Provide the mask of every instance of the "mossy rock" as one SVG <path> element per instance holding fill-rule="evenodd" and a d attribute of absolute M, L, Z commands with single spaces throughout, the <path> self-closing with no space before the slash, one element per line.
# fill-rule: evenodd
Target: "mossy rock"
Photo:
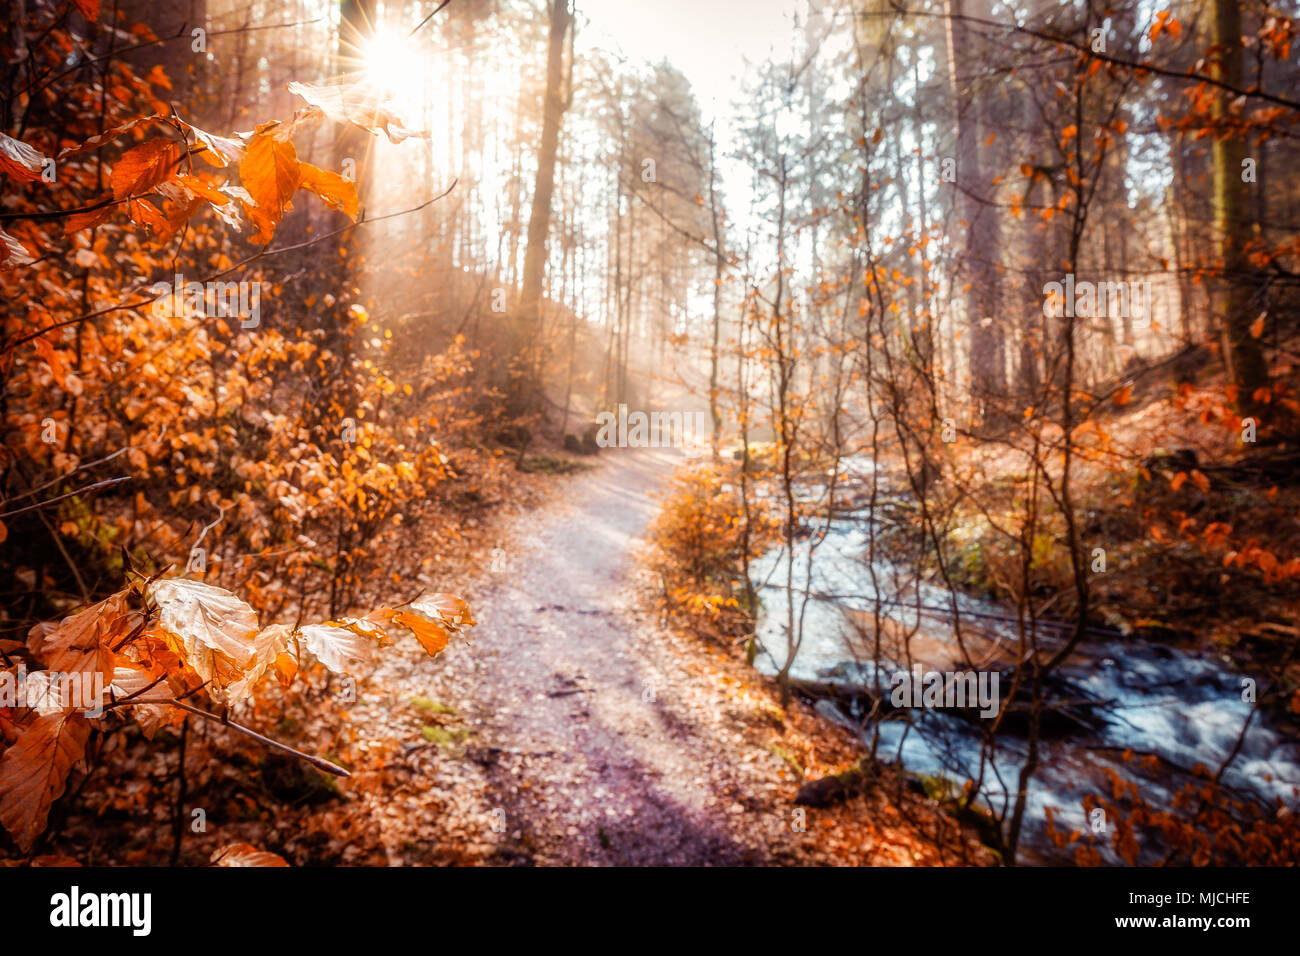
<path fill-rule="evenodd" d="M 819 807 L 847 798 L 862 791 L 870 780 L 871 774 L 869 759 L 865 757 L 860 763 L 838 773 L 822 777 L 816 780 L 810 781 L 801 786 L 795 797 L 794 804 Z"/>

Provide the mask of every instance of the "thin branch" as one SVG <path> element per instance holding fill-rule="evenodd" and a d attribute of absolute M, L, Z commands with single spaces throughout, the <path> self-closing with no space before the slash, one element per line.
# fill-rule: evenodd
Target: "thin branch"
<path fill-rule="evenodd" d="M 135 476 L 123 476 L 117 478 L 109 479 L 80 488 L 41 502 L 11 511 L 0 513 L 0 518 L 5 518 L 43 508 L 48 505 L 77 495 L 92 492 L 102 488 L 133 480 Z"/>
<path fill-rule="evenodd" d="M 164 705 L 172 706 L 230 728 L 251 738 L 267 746 L 302 760 L 327 773 L 346 778 L 351 776 L 349 771 L 323 758 L 302 752 L 286 744 L 262 734 L 232 720 L 227 716 L 214 714 L 201 708 L 185 703 L 174 698 L 143 699 L 117 702 L 108 706 Z"/>
<path fill-rule="evenodd" d="M 1300 111 L 1300 102 L 1256 88 L 1241 89 L 1202 73 L 1164 68 L 1145 61 L 1133 61 L 1095 50 L 1088 43 L 1019 24 L 1009 24 L 969 15 L 909 9 L 892 1 L 893 14 L 898 16 L 956 20 L 994 28 L 1073 48 L 1081 54 L 1112 65 L 1136 71 L 1143 71 L 1168 78 L 1205 84 L 1238 96 L 1252 97 Z M 855 14 L 859 17 L 888 16 L 892 14 L 867 12 Z"/>
<path fill-rule="evenodd" d="M 407 37 L 413 36 L 438 13 L 450 4 L 451 0 L 442 0 L 444 1 L 411 30 Z"/>

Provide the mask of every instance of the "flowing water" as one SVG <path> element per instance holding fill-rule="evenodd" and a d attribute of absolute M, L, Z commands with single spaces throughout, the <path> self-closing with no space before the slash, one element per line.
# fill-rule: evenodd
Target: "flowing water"
<path fill-rule="evenodd" d="M 1058 830 L 1082 829 L 1108 860 L 1116 862 L 1104 824 L 1084 809 L 1085 796 L 1112 797 L 1107 768 L 1135 784 L 1148 805 L 1167 808 L 1199 763 L 1216 771 L 1235 748 L 1253 705 L 1243 700 L 1244 674 L 1221 656 L 1117 637 L 1084 640 L 1059 671 L 1072 696 L 1092 698 L 1097 706 L 1087 711 L 1082 723 L 1040 742 L 1040 764 L 1030 784 L 1021 842 L 1023 860 L 1053 863 L 1066 858 L 1046 837 L 1045 811 L 1054 807 Z M 988 668 L 1014 660 L 1015 627 L 1005 621 L 1006 609 L 926 582 L 916 583 L 904 570 L 879 557 L 869 563 L 869 516 L 863 511 L 835 519 L 807 562 L 816 533 L 795 543 L 793 584 L 796 631 L 802 614 L 802 640 L 790 672 L 796 678 L 872 689 L 877 677 L 872 663 L 873 635 L 879 633 L 887 646 L 899 652 L 900 631 L 916 629 L 910 643 L 912 662 L 925 661 L 924 670 L 963 670 L 950 611 L 957 605 L 971 659 Z M 983 736 L 977 723 L 937 708 L 896 711 L 879 723 L 879 755 L 900 758 L 907 771 L 961 783 L 978 775 Z M 1300 744 L 1261 712 L 1256 714 L 1222 783 L 1271 805 L 1279 797 L 1294 810 L 1300 790 Z M 786 554 L 780 547 L 753 564 L 752 577 L 761 599 L 756 667 L 776 674 L 785 662 L 788 602 Z M 996 773 L 985 772 L 981 801 L 1000 815 L 1014 791 L 1027 750 L 1024 737 L 1004 730 L 997 739 Z M 851 725 L 870 743 L 873 726 L 862 726 L 855 708 L 822 699 L 818 710 Z M 879 681 L 886 697 L 902 653 L 882 655 Z M 1160 764 L 1146 769 L 1120 756 L 1127 749 L 1161 758 Z M 1144 843 L 1141 862 L 1159 860 L 1159 846 Z M 872 611 L 878 596 L 886 616 L 877 632 Z"/>

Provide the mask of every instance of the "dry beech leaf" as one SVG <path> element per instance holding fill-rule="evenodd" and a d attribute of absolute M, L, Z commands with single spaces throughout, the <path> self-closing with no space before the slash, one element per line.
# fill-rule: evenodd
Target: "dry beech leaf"
<path fill-rule="evenodd" d="M 209 860 L 215 865 L 223 867 L 289 867 L 288 862 L 278 855 L 269 851 L 261 850 L 251 844 L 240 843 L 227 845 L 213 852 Z"/>
<path fill-rule="evenodd" d="M 151 114 L 146 116 L 138 117 L 86 140 L 79 145 L 61 150 L 56 157 L 61 160 L 93 150 L 116 138 L 124 132 L 144 123 L 153 121 L 161 118 L 159 114 Z"/>
<path fill-rule="evenodd" d="M 240 671 L 252 667 L 257 661 L 258 646 L 254 639 L 259 631 L 256 613 L 244 602 L 226 590 L 200 582 L 177 578 L 155 581 L 148 591 L 159 608 L 159 622 L 162 629 L 179 640 L 187 663 L 203 680 L 213 680 L 216 689 L 241 677 Z"/>
<path fill-rule="evenodd" d="M 36 261 L 23 244 L 12 236 L 0 229 L 0 267 L 4 269 L 28 265 Z"/>
<path fill-rule="evenodd" d="M 445 648 L 449 638 L 449 632 L 442 624 L 429 621 L 418 615 L 396 610 L 391 620 L 409 629 L 430 656 L 435 656 Z"/>
<path fill-rule="evenodd" d="M 301 179 L 300 166 L 292 143 L 281 139 L 272 131 L 260 133 L 252 140 L 239 166 L 242 185 L 254 202 L 247 212 L 258 229 L 251 241 L 260 244 L 270 242 L 276 226 L 280 222 Z"/>
<path fill-rule="evenodd" d="M 42 153 L 24 142 L 0 133 L 0 169 L 18 182 L 32 182 L 40 180 L 45 158 Z"/>
<path fill-rule="evenodd" d="M 371 637 L 348 628 L 334 624 L 303 625 L 299 631 L 304 648 L 323 665 L 335 674 L 345 674 L 373 660 L 376 641 Z"/>
<path fill-rule="evenodd" d="M 28 649 L 50 669 L 67 673 L 100 673 L 104 675 L 104 683 L 108 683 L 114 667 L 113 645 L 122 640 L 140 620 L 139 614 L 130 608 L 126 592 L 119 592 L 106 599 L 65 618 L 58 625 L 33 628 L 29 635 Z"/>
<path fill-rule="evenodd" d="M 227 703 L 232 705 L 239 702 L 248 696 L 266 671 L 276 664 L 285 651 L 293 632 L 290 627 L 280 624 L 273 624 L 259 632 L 252 640 L 253 662 L 246 666 L 242 677 L 228 686 L 225 691 Z"/>
<path fill-rule="evenodd" d="M 91 729 L 89 721 L 77 711 L 64 711 L 40 717 L 28 726 L 0 759 L 0 821 L 23 852 L 29 851 L 45 826 L 52 803 L 63 794 L 72 768 L 84 753 Z"/>
<path fill-rule="evenodd" d="M 439 619 L 449 627 L 474 626 L 476 623 L 472 616 L 467 602 L 455 595 L 444 593 L 429 593 L 421 596 L 410 603 L 410 608 L 429 618 Z"/>
<path fill-rule="evenodd" d="M 178 177 L 178 182 L 182 184 L 192 192 L 207 201 L 215 205 L 222 205 L 230 202 L 230 197 L 215 187 L 194 176 L 188 175 L 182 175 Z"/>
<path fill-rule="evenodd" d="M 431 657 L 445 649 L 450 633 L 458 631 L 462 626 L 475 626 L 468 604 L 462 599 L 454 595 L 442 593 L 432 593 L 423 595 L 409 603 L 405 609 L 397 610 L 383 609 L 387 617 L 411 631 Z"/>
<path fill-rule="evenodd" d="M 115 199 L 119 200 L 151 191 L 171 175 L 180 155 L 178 145 L 170 139 L 159 137 L 136 146 L 124 153 L 113 167 L 110 179 Z"/>
<path fill-rule="evenodd" d="M 274 676 L 281 687 L 287 687 L 291 685 L 296 676 L 298 669 L 297 659 L 291 654 L 283 651 L 274 662 Z"/>
<path fill-rule="evenodd" d="M 65 221 L 64 228 L 65 235 L 70 235 L 78 231 L 96 226 L 107 220 L 112 212 L 113 206 L 105 206 L 98 209 L 94 209 L 74 214 Z"/>
<path fill-rule="evenodd" d="M 113 699 L 118 700 L 136 695 L 145 698 L 165 695 L 167 690 L 165 683 L 148 690 L 155 683 L 158 675 L 134 667 L 116 666 L 109 689 Z M 146 738 L 152 740 L 158 730 L 171 724 L 179 723 L 185 713 L 175 708 L 159 704 L 133 704 L 128 708 Z"/>
<path fill-rule="evenodd" d="M 397 144 L 410 137 L 422 135 L 403 127 L 398 117 L 380 104 L 374 91 L 363 84 L 344 82 L 316 85 L 291 82 L 287 87 L 289 92 L 298 95 L 336 122 L 350 123 L 372 134 L 384 133 L 392 143 Z"/>
<path fill-rule="evenodd" d="M 153 236 L 158 239 L 167 239 L 173 231 L 167 219 L 157 207 L 147 199 L 132 199 L 127 202 L 128 215 L 134 224 L 146 227 Z"/>
<path fill-rule="evenodd" d="M 359 203 L 355 183 L 337 174 L 306 163 L 300 163 L 301 181 L 301 188 L 309 190 L 321 198 L 330 208 L 342 211 L 352 219 L 356 219 L 359 209 Z"/>
<path fill-rule="evenodd" d="M 182 125 L 195 136 L 200 146 L 193 153 L 215 167 L 224 167 L 244 157 L 246 150 L 245 144 L 239 139 L 221 136 L 209 132 L 182 120 Z"/>

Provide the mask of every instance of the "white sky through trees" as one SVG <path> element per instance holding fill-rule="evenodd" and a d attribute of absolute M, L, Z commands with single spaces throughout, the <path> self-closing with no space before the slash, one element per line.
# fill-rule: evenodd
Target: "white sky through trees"
<path fill-rule="evenodd" d="M 576 0 L 579 27 L 575 38 L 579 50 L 599 48 L 627 57 L 632 64 L 654 64 L 666 60 L 689 81 L 705 127 L 716 120 L 717 162 L 722 196 L 733 241 L 742 242 L 745 231 L 754 225 L 751 214 L 752 168 L 737 153 L 740 148 L 737 104 L 744 99 L 744 75 L 764 62 L 789 60 L 795 43 L 795 17 L 806 9 L 801 0 Z M 708 293 L 693 289 L 690 308 L 695 311 L 708 308 Z"/>
<path fill-rule="evenodd" d="M 578 33 L 579 44 L 615 47 L 631 58 L 653 63 L 666 58 L 690 80 L 705 119 L 728 112 L 729 102 L 739 94 L 739 80 L 746 58 L 755 63 L 774 55 L 780 60 L 788 54 L 792 36 L 792 13 L 799 5 L 797 0 L 656 0 L 648 3 L 625 0 L 578 0 L 578 12 L 591 20 L 589 28 Z"/>

